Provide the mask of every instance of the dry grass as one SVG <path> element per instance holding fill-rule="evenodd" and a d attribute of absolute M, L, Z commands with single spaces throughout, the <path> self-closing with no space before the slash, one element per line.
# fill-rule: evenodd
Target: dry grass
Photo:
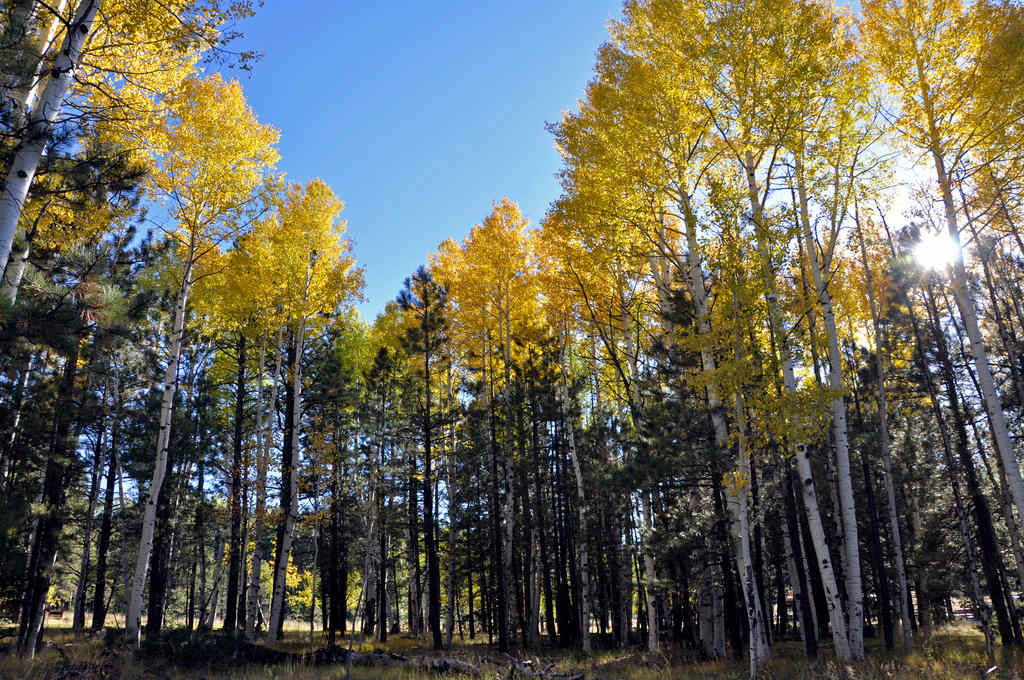
<path fill-rule="evenodd" d="M 9 653 L 0 654 L 0 675 L 1 679 L 80 680 L 208 680 L 215 677 L 230 680 L 339 680 L 345 677 L 344 665 L 317 667 L 298 665 L 231 665 L 230 659 L 216 660 L 198 667 L 185 668 L 181 659 L 138 655 L 106 649 L 101 638 L 74 638 L 69 630 L 51 627 L 46 638 L 57 644 L 48 647 L 34 660 L 19 660 Z M 912 653 L 886 652 L 878 641 L 870 641 L 867 660 L 843 668 L 833 660 L 827 648 L 815 663 L 804 660 L 799 643 L 785 642 L 773 647 L 773 659 L 763 667 L 761 677 L 770 680 L 821 680 L 844 677 L 854 680 L 955 680 L 981 678 L 988 665 L 982 635 L 964 623 L 921 634 Z M 746 678 L 748 670 L 744 661 L 696 662 L 682 655 L 651 654 L 626 650 L 597 652 L 583 659 L 562 650 L 545 649 L 539 652 L 538 662 L 556 664 L 556 670 L 586 670 L 588 678 L 635 680 L 659 680 L 672 677 L 680 680 L 735 679 Z M 430 655 L 426 640 L 392 635 L 385 645 L 356 638 L 354 648 L 364 651 L 380 648 L 406 655 Z M 443 655 L 479 664 L 494 678 L 500 668 L 484 662 L 498 656 L 484 644 L 458 644 Z M 356 680 L 396 679 L 401 680 L 423 680 L 430 675 L 413 670 L 390 667 L 353 667 L 351 676 Z M 1022 652 L 998 649 L 996 670 L 986 677 L 992 680 L 1024 679 L 1015 669 L 1024 667 Z M 290 626 L 279 648 L 292 651 L 308 650 L 308 630 Z M 69 676 L 71 668 L 90 672 Z"/>

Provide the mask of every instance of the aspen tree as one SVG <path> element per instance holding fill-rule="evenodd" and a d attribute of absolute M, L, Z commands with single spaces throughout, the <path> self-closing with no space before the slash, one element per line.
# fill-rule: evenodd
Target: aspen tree
<path fill-rule="evenodd" d="M 347 224 L 338 218 L 344 206 L 322 180 L 314 180 L 305 185 L 291 185 L 278 211 L 278 219 L 266 230 L 281 309 L 291 331 L 289 354 L 294 357 L 290 379 L 292 399 L 289 405 L 293 426 L 284 474 L 288 479 L 287 506 L 282 508 L 283 516 L 275 568 L 274 584 L 266 639 L 268 644 L 274 644 L 283 619 L 285 580 L 298 514 L 299 433 L 302 421 L 303 351 L 307 331 L 315 331 L 322 322 L 321 315 L 346 306 L 359 296 L 362 285 L 362 270 L 354 266 L 350 242 L 342 239 Z"/>
<path fill-rule="evenodd" d="M 140 644 L 143 592 L 152 549 L 157 503 L 166 471 L 167 450 L 170 442 L 171 411 L 177 384 L 177 367 L 183 344 L 187 301 L 197 275 L 214 275 L 200 270 L 218 251 L 219 244 L 241 232 L 261 209 L 261 188 L 266 187 L 267 171 L 278 159 L 273 146 L 279 136 L 272 128 L 260 124 L 247 106 L 238 82 L 226 82 L 217 75 L 202 80 L 188 79 L 169 104 L 165 126 L 153 131 L 154 154 L 149 189 L 154 197 L 166 202 L 175 226 L 164 231 L 180 255 L 166 366 L 162 384 L 162 396 L 153 474 L 147 493 L 138 550 L 127 604 L 126 633 L 132 644 Z"/>

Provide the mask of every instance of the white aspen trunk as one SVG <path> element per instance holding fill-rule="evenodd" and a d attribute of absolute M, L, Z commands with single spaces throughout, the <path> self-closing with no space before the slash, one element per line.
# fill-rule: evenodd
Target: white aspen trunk
<path fill-rule="evenodd" d="M 51 139 L 53 128 L 65 97 L 68 93 L 94 20 L 102 0 L 80 0 L 46 85 L 6 174 L 4 195 L 0 200 L 0 265 L 6 269 L 24 203 L 45 148 Z"/>
<path fill-rule="evenodd" d="M 295 363 L 293 372 L 292 405 L 291 403 L 293 430 L 291 440 L 290 463 L 292 471 L 290 478 L 290 502 L 286 517 L 285 528 L 279 552 L 279 557 L 275 566 L 276 576 L 274 580 L 275 586 L 272 598 L 266 643 L 270 645 L 274 644 L 283 613 L 283 606 L 286 571 L 293 540 L 298 511 L 298 482 L 299 442 L 301 425 L 302 355 L 304 345 L 305 325 L 305 318 L 301 317 L 298 322 L 294 340 L 295 346 Z"/>
<path fill-rule="evenodd" d="M 448 599 L 446 617 L 446 632 L 445 647 L 450 649 L 452 645 L 455 623 L 457 598 L 456 581 L 456 514 L 457 506 L 455 502 L 453 486 L 453 469 L 452 460 L 456 449 L 455 428 L 452 424 L 448 429 L 447 453 L 445 460 L 446 481 L 448 501 L 447 515 L 449 524 L 448 533 L 448 549 L 447 582 Z M 450 404 L 454 402 L 454 397 L 452 379 L 452 363 L 449 358 L 446 375 L 448 398 Z"/>
<path fill-rule="evenodd" d="M 807 456 L 806 444 L 801 441 L 794 445 L 803 498 L 818 568 L 828 604 L 834 645 L 837 657 L 844 662 L 852 659 L 845 617 L 823 527 L 821 514 L 817 499 L 810 462 Z M 754 225 L 757 232 L 757 247 L 770 284 L 766 294 L 770 322 L 774 328 L 778 342 L 778 350 L 781 355 L 784 389 L 789 394 L 796 394 L 796 384 L 793 363 L 785 338 L 775 279 L 762 230 L 763 217 L 758 188 L 754 173 L 753 152 L 747 151 L 745 157 L 745 169 Z"/>
<path fill-rule="evenodd" d="M 205 613 L 201 616 L 199 624 L 200 629 L 204 628 L 211 629 L 214 627 L 220 598 L 220 587 L 223 575 L 225 564 L 224 560 L 225 544 L 222 534 L 218 532 L 215 539 L 214 565 L 215 563 L 214 579 L 211 592 L 206 600 L 208 604 Z"/>
<path fill-rule="evenodd" d="M 451 648 L 455 623 L 455 609 L 457 597 L 455 567 L 455 524 L 453 520 L 454 504 L 452 500 L 451 484 L 452 478 L 450 461 L 447 466 L 447 480 L 449 497 L 448 504 L 449 529 L 448 534 L 448 567 L 447 582 L 448 598 L 446 616 L 446 629 L 445 644 L 446 648 Z"/>
<path fill-rule="evenodd" d="M 153 546 L 157 503 L 165 475 L 170 437 L 173 400 L 177 385 L 177 371 L 182 345 L 186 306 L 191 286 L 194 247 L 190 247 L 189 254 L 175 306 L 171 339 L 171 350 L 163 381 L 163 388 L 154 469 L 144 510 L 141 534 L 126 612 L 126 637 L 135 647 L 141 644 L 141 617 L 144 587 Z"/>
<path fill-rule="evenodd" d="M 880 440 L 884 470 L 889 522 L 900 592 L 900 614 L 904 648 L 907 652 L 912 649 L 913 643 L 908 601 L 909 589 L 905 565 L 892 468 L 885 383 L 885 352 L 872 276 L 868 262 L 865 240 L 858 219 L 857 226 L 863 265 L 867 283 L 867 292 L 872 318 L 876 349 L 876 368 L 878 373 L 877 396 L 879 418 Z"/>
<path fill-rule="evenodd" d="M 520 598 L 512 594 L 513 578 L 513 546 L 515 541 L 514 526 L 512 479 L 510 473 L 510 467 L 514 453 L 514 445 L 509 437 L 503 458 L 502 465 L 505 484 L 503 490 L 502 518 L 504 522 L 505 540 L 503 547 L 502 562 L 506 587 L 509 617 L 508 626 L 510 642 L 514 641 L 516 625 L 520 619 L 519 604 Z M 506 281 L 503 299 L 502 312 L 504 323 L 504 337 L 501 337 L 501 321 L 499 321 L 499 335 L 503 344 L 504 369 L 505 377 L 504 402 L 506 418 L 506 432 L 511 428 L 511 391 L 510 322 L 510 303 L 509 285 Z"/>
<path fill-rule="evenodd" d="M 713 608 L 713 585 L 708 557 L 710 552 L 704 550 L 703 555 L 702 575 L 699 594 L 699 621 L 698 632 L 702 650 L 706 658 L 711 659 L 717 658 L 716 653 Z"/>
<path fill-rule="evenodd" d="M 864 655 L 863 630 L 863 591 L 860 565 L 859 546 L 855 504 L 850 467 L 847 415 L 842 382 L 842 360 L 839 347 L 837 327 L 831 297 L 823 277 L 813 234 L 810 223 L 802 159 L 797 155 L 796 168 L 801 216 L 805 246 L 826 331 L 829 362 L 829 386 L 834 394 L 831 406 L 833 418 L 839 503 L 842 518 L 848 624 L 848 635 L 851 653 L 854 659 L 862 659 Z"/>
<path fill-rule="evenodd" d="M 643 543 L 642 548 L 645 586 L 644 590 L 647 618 L 647 647 L 649 651 L 655 652 L 659 650 L 660 646 L 656 598 L 653 591 L 657 584 L 657 577 L 654 556 L 650 543 L 650 535 L 654 529 L 651 502 L 648 491 L 641 491 L 641 510 L 644 529 Z"/>
<path fill-rule="evenodd" d="M 644 590 L 648 624 L 648 651 L 655 651 L 659 650 L 659 640 L 656 599 L 653 590 L 656 586 L 657 578 L 654 555 L 650 543 L 650 536 L 654 529 L 651 502 L 648 491 L 641 490 L 641 519 L 644 529 L 642 539 L 641 551 L 643 562 L 645 586 Z M 627 359 L 630 372 L 628 389 L 634 428 L 638 428 L 637 415 L 639 404 L 638 378 L 639 372 L 633 336 L 632 319 L 620 285 L 618 292 L 623 323 L 623 334 L 626 346 Z"/>
<path fill-rule="evenodd" d="M 736 420 L 738 431 L 738 469 L 731 482 L 727 479 L 723 485 L 731 516 L 730 525 L 736 551 L 736 558 L 749 625 L 749 659 L 751 680 L 756 678 L 760 663 L 768 659 L 770 654 L 750 548 L 750 525 L 748 520 L 751 475 L 749 455 L 746 445 L 744 427 L 745 416 L 742 396 L 736 395 Z"/>
<path fill-rule="evenodd" d="M 760 605 L 759 588 L 752 566 L 748 512 L 751 474 L 746 450 L 742 446 L 738 454 L 737 472 L 744 485 L 736 493 L 727 495 L 734 540 L 736 544 L 736 559 L 747 612 L 750 634 L 752 675 L 756 675 L 757 664 L 770 657 L 763 612 Z M 710 341 L 707 295 L 696 233 L 696 220 L 687 197 L 683 196 L 681 208 L 684 215 L 687 243 L 688 286 L 695 306 L 697 331 L 701 340 L 702 369 L 708 378 L 706 391 L 716 445 L 722 453 L 729 452 L 729 439 L 727 426 L 718 392 L 716 373 L 717 367 Z M 739 406 L 738 415 L 742 438 L 742 410 Z"/>
<path fill-rule="evenodd" d="M 278 328 L 275 349 L 275 362 L 272 377 L 269 403 L 272 407 L 264 410 L 263 393 L 263 377 L 265 368 L 266 346 L 266 335 L 263 336 L 258 371 L 259 376 L 257 402 L 257 467 L 255 521 L 253 531 L 254 552 L 251 564 L 251 572 L 249 590 L 247 597 L 246 634 L 249 639 L 255 639 L 258 620 L 261 594 L 261 583 L 260 578 L 265 558 L 262 546 L 266 529 L 266 482 L 272 443 L 273 405 L 276 404 L 282 363 L 280 348 L 282 340 L 282 331 Z"/>
<path fill-rule="evenodd" d="M 567 379 L 567 371 L 565 355 L 565 344 L 560 356 L 561 379 L 559 389 L 563 413 L 566 420 L 566 430 L 568 445 L 576 486 L 579 529 L 576 542 L 577 560 L 580 572 L 580 600 L 581 648 L 584 653 L 590 653 L 591 649 L 590 629 L 589 572 L 589 556 L 586 538 L 586 513 L 587 499 L 576 444 L 574 426 Z"/>
<path fill-rule="evenodd" d="M 712 608 L 713 634 L 713 653 L 711 659 L 725 659 L 727 655 L 727 645 L 725 623 L 724 573 L 722 573 L 721 562 L 712 554 L 711 568 L 712 578 L 711 600 Z"/>
<path fill-rule="evenodd" d="M 22 246 L 12 252 L 6 269 L 3 273 L 3 278 L 0 282 L 0 296 L 9 304 L 13 305 L 17 297 L 17 292 L 24 277 L 31 249 L 31 243 L 26 240 Z"/>

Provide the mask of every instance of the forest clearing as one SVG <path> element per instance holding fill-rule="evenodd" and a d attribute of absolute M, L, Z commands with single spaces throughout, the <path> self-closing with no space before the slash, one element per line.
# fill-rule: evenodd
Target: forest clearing
<path fill-rule="evenodd" d="M 597 12 L 578 0 L 564 26 L 522 9 L 515 23 L 495 8 L 470 2 L 445 17 L 418 7 L 368 7 L 300 0 L 320 20 L 291 31 L 302 11 L 245 0 L 4 0 L 0 33 L 0 497 L 0 676 L 61 679 L 470 677 L 557 680 L 625 678 L 1015 678 L 1024 671 L 1024 474 L 1024 4 L 1013 0 L 628 0 Z M 547 167 L 513 122 L 527 115 L 511 101 L 581 96 L 554 121 L 532 120 L 559 165 Z M 508 45 L 533 30 L 536 56 Z M 561 64 L 585 57 L 589 81 Z M 603 16 L 600 41 L 590 42 L 587 26 Z"/>

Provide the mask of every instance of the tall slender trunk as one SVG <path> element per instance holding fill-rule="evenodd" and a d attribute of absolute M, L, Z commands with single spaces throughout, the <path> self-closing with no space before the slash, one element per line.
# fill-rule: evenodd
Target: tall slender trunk
<path fill-rule="evenodd" d="M 58 395 L 54 431 L 50 454 L 45 465 L 42 493 L 42 508 L 34 534 L 28 572 L 28 578 L 18 631 L 17 650 L 20 656 L 34 657 L 40 640 L 45 612 L 46 600 L 53 578 L 63 523 L 69 478 L 74 456 L 74 444 L 71 440 L 72 421 L 75 416 L 74 387 L 81 341 L 76 338 L 65 360 Z"/>
<path fill-rule="evenodd" d="M 730 510 L 733 540 L 735 544 L 736 559 L 746 611 L 749 634 L 749 650 L 750 678 L 756 678 L 760 664 L 768 659 L 770 655 L 767 634 L 750 545 L 751 534 L 749 520 L 749 495 L 751 475 L 750 455 L 746 445 L 746 416 L 742 396 L 736 394 L 736 425 L 738 432 L 738 468 L 726 488 L 726 500 Z"/>
<path fill-rule="evenodd" d="M 798 155 L 796 168 L 805 245 L 826 332 L 829 363 L 829 385 L 835 396 L 832 401 L 832 410 L 839 497 L 843 529 L 848 625 L 848 636 L 852 657 L 857 660 L 864 657 L 863 634 L 863 594 L 860 564 L 858 531 L 850 462 L 846 404 L 843 396 L 842 365 L 836 321 L 830 293 L 823 277 L 809 217 L 802 161 Z"/>
<path fill-rule="evenodd" d="M 900 615 L 902 624 L 903 644 L 905 650 L 909 650 L 913 647 L 912 629 L 908 607 L 909 589 L 904 558 L 901 532 L 897 507 L 889 438 L 887 396 L 885 386 L 886 367 L 885 357 L 888 350 L 883 338 L 873 280 L 867 257 L 866 245 L 858 214 L 856 218 L 860 249 L 867 282 L 867 294 L 871 311 L 876 350 L 878 424 L 885 479 L 890 534 L 894 555 L 894 559 L 900 590 Z"/>
<path fill-rule="evenodd" d="M 266 351 L 266 334 L 262 336 L 258 368 L 257 417 L 257 465 L 255 518 L 253 534 L 254 553 L 251 564 L 251 574 L 247 599 L 246 628 L 247 638 L 255 639 L 261 602 L 261 576 L 263 563 L 266 559 L 265 538 L 267 530 L 266 525 L 266 485 L 272 439 L 273 414 L 275 413 L 282 362 L 281 348 L 283 333 L 283 329 L 279 328 L 276 334 L 274 369 L 271 380 L 270 397 L 265 408 L 263 397 L 263 386 Z"/>
<path fill-rule="evenodd" d="M 409 578 L 409 600 L 408 605 L 409 631 L 411 635 L 416 636 L 421 635 L 423 628 L 419 534 L 419 514 L 418 510 L 419 502 L 418 481 L 415 474 L 416 458 L 414 447 L 409 447 L 409 469 L 407 479 L 407 508 L 408 528 L 407 555 Z"/>
<path fill-rule="evenodd" d="M 101 417 L 98 421 L 89 494 L 85 522 L 84 532 L 75 596 L 73 623 L 72 629 L 75 633 L 79 633 L 85 628 L 86 604 L 86 594 L 91 558 L 92 536 L 99 493 L 99 488 L 104 461 L 103 448 L 105 429 L 105 418 Z M 106 389 L 101 404 L 106 404 Z"/>
<path fill-rule="evenodd" d="M 143 593 L 153 544 L 157 504 L 165 477 L 171 428 L 171 417 L 174 395 L 177 388 L 177 372 L 182 346 L 186 306 L 190 290 L 194 251 L 194 243 L 190 249 L 175 305 L 170 343 L 170 354 L 163 380 L 163 391 L 153 473 L 144 510 L 141 533 L 126 614 L 126 638 L 137 647 L 141 642 L 141 621 Z M 98 0 L 82 0 L 83 4 L 93 1 L 98 5 Z"/>
<path fill-rule="evenodd" d="M 495 567 L 495 594 L 496 604 L 494 614 L 497 624 L 500 651 L 504 653 L 510 650 L 509 632 L 508 628 L 509 614 L 507 585 L 510 581 L 504 567 L 505 561 L 505 537 L 502 531 L 502 520 L 498 518 L 502 507 L 499 485 L 499 456 L 492 396 L 493 386 L 493 369 L 491 365 L 487 330 L 482 332 L 483 348 L 484 383 L 483 388 L 487 415 L 491 454 L 490 477 L 490 506 L 492 547 L 492 560 Z"/>
<path fill-rule="evenodd" d="M 576 538 L 576 558 L 580 574 L 580 605 L 581 649 L 585 654 L 591 651 L 590 621 L 591 615 L 589 570 L 589 554 L 587 537 L 587 512 L 588 498 L 585 493 L 584 483 L 576 444 L 572 405 L 568 388 L 565 348 L 564 344 L 561 356 L 561 381 L 559 385 L 559 395 L 565 420 L 569 454 L 572 466 L 577 496 L 578 532 Z"/>
<path fill-rule="evenodd" d="M 13 402 L 9 410 L 13 413 L 9 427 L 9 431 L 3 444 L 2 459 L 0 459 L 0 481 L 9 492 L 13 476 L 14 458 L 21 429 L 20 424 L 23 411 L 26 390 L 37 356 L 37 352 L 29 352 L 24 354 L 13 396 Z"/>
<path fill-rule="evenodd" d="M 499 339 L 504 360 L 503 365 L 504 370 L 503 403 L 505 415 L 503 433 L 501 468 L 502 483 L 501 496 L 501 509 L 504 537 L 502 548 L 502 570 L 506 590 L 513 592 L 513 596 L 505 595 L 510 629 L 510 640 L 515 637 L 515 621 L 519 620 L 519 604 L 521 599 L 514 574 L 513 563 L 513 553 L 515 545 L 515 520 L 513 510 L 513 491 L 511 471 L 514 455 L 514 441 L 511 433 L 512 425 L 511 402 L 510 307 L 511 303 L 508 282 L 504 282 L 503 301 L 499 308 L 501 319 L 499 323 Z"/>
<path fill-rule="evenodd" d="M 244 580 L 244 563 L 241 538 L 243 425 L 245 402 L 245 383 L 246 339 L 244 333 L 239 329 L 236 342 L 236 376 L 235 395 L 234 436 L 229 498 L 230 512 L 230 531 L 228 564 L 227 597 L 223 629 L 233 635 L 237 625 L 239 585 L 240 577 Z"/>
<path fill-rule="evenodd" d="M 104 493 L 104 502 L 97 551 L 96 580 L 93 601 L 93 616 L 91 626 L 92 630 L 97 631 L 103 629 L 106 616 L 106 584 L 108 557 L 112 530 L 113 503 L 116 472 L 116 463 L 120 444 L 121 390 L 121 381 L 119 377 L 115 384 L 114 407 L 112 414 L 110 448 Z"/>
<path fill-rule="evenodd" d="M 456 513 L 458 508 L 454 490 L 453 459 L 456 447 L 455 436 L 455 428 L 453 424 L 449 428 L 449 434 L 445 459 L 446 485 L 448 500 L 447 510 L 448 522 L 448 555 L 447 584 L 448 600 L 446 614 L 446 634 L 445 645 L 447 649 L 451 647 L 455 624 L 455 610 L 457 602 L 456 581 Z M 447 393 L 449 397 L 449 409 L 454 406 L 454 397 L 452 381 L 452 365 L 450 359 L 447 368 Z"/>
<path fill-rule="evenodd" d="M 431 340 L 428 335 L 424 340 L 428 346 L 424 353 L 425 404 L 423 434 L 424 458 L 424 540 L 427 557 L 428 579 L 428 622 L 432 635 L 433 649 L 438 650 L 443 648 L 442 632 L 440 628 L 440 584 L 439 561 L 435 537 L 435 525 L 433 499 L 432 453 L 432 438 L 431 355 L 430 346 Z M 430 323 L 425 318 L 424 324 Z M 431 331 L 424 329 L 427 334 Z"/>
<path fill-rule="evenodd" d="M 284 616 L 285 577 L 294 535 L 294 531 L 298 513 L 298 487 L 299 435 L 301 420 L 302 359 L 306 321 L 304 317 L 299 319 L 294 335 L 292 351 L 293 355 L 291 401 L 289 408 L 291 414 L 292 428 L 288 465 L 289 471 L 289 502 L 287 508 L 281 508 L 286 512 L 275 568 L 274 586 L 267 632 L 267 644 L 274 644 Z"/>
<path fill-rule="evenodd" d="M 818 643 L 816 619 L 812 597 L 812 586 L 806 570 L 801 538 L 801 528 L 797 513 L 794 477 L 790 463 L 784 462 L 782 495 L 783 494 L 786 517 L 783 526 L 789 554 L 790 570 L 796 602 L 800 617 L 801 634 L 806 656 L 811 659 L 817 658 Z"/>
<path fill-rule="evenodd" d="M 770 652 L 759 594 L 760 590 L 759 581 L 750 561 L 751 546 L 748 516 L 751 472 L 747 451 L 741 451 L 738 456 L 737 473 L 744 482 L 736 486 L 727 505 L 730 512 L 733 537 L 736 544 L 736 554 L 748 619 L 748 627 L 751 632 L 750 641 L 751 674 L 756 675 L 759 662 L 768 660 Z M 682 209 L 686 231 L 687 247 L 688 287 L 695 305 L 697 332 L 701 339 L 701 355 L 702 369 L 708 379 L 706 391 L 716 445 L 723 454 L 728 452 L 729 446 L 728 430 L 718 390 L 717 367 L 711 343 L 707 295 L 697 236 L 696 221 L 688 196 L 683 196 Z M 744 419 L 741 407 L 736 416 Z"/>
<path fill-rule="evenodd" d="M 828 606 L 834 644 L 837 656 L 842 661 L 848 661 L 854 658 L 847 632 L 846 619 L 828 549 L 806 444 L 801 441 L 794 443 L 796 457 L 807 521 Z M 772 267 L 764 232 L 762 207 L 757 183 L 752 152 L 748 151 L 745 158 L 745 168 L 758 249 L 769 285 L 765 295 L 768 301 L 769 321 L 774 335 L 778 340 L 778 351 L 781 355 L 784 390 L 790 394 L 796 394 L 796 385 L 794 367 L 785 337 L 778 297 L 775 272 Z"/>

